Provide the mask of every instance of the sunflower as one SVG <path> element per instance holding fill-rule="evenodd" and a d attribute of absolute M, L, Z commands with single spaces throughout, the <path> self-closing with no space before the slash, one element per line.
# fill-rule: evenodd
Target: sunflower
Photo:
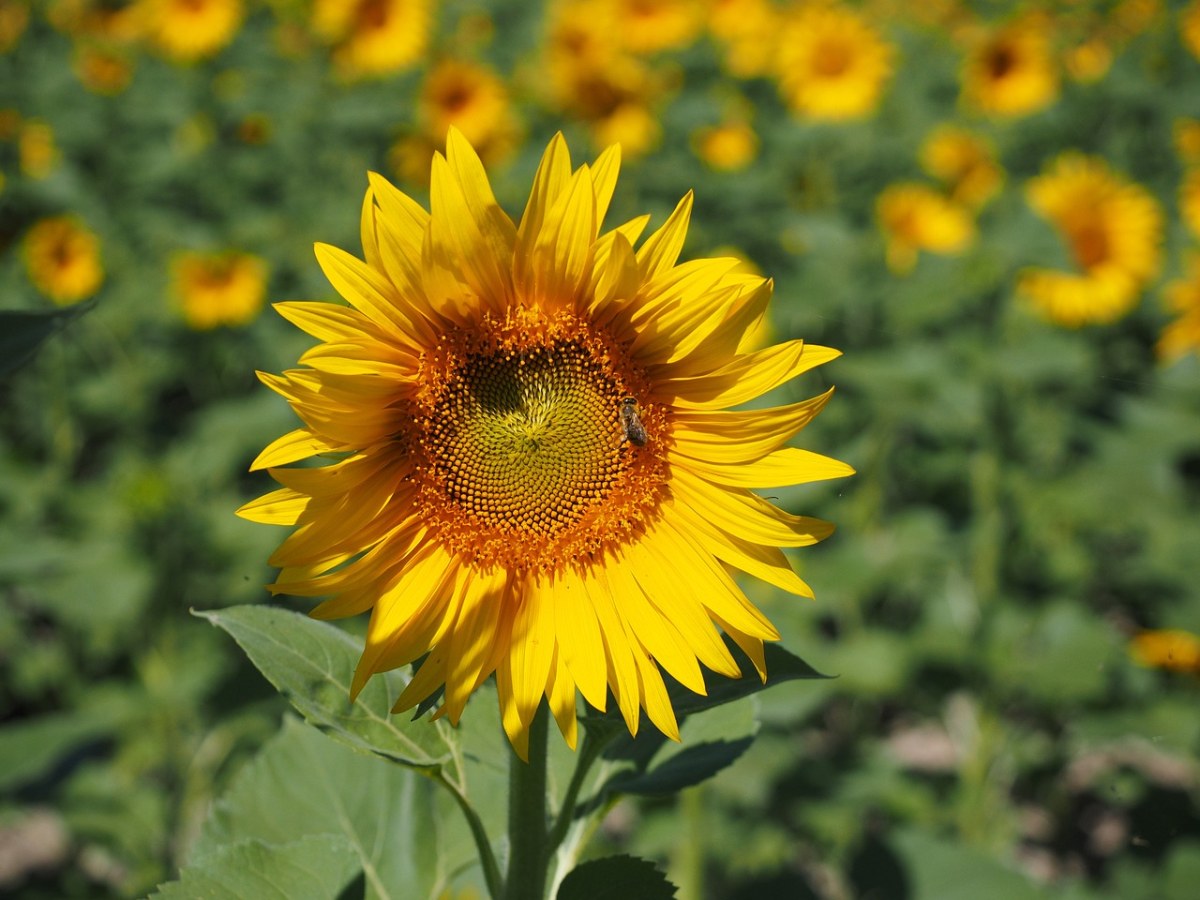
<path fill-rule="evenodd" d="M 346 77 L 382 76 L 405 70 L 416 64 L 425 53 L 432 22 L 431 0 L 315 0 L 313 8 L 313 29 L 326 41 L 334 46 L 333 57 L 335 63 Z"/>
<path fill-rule="evenodd" d="M 1057 98 L 1059 91 L 1059 75 L 1045 27 L 1038 20 L 1024 20 L 988 33 L 975 43 L 964 64 L 962 74 L 962 96 L 964 103 L 987 114 L 1000 117 L 1014 117 L 1030 114 L 1048 106 Z"/>
<path fill-rule="evenodd" d="M 921 146 L 920 159 L 922 168 L 945 185 L 952 199 L 972 209 L 980 209 L 999 191 L 1004 181 L 1004 171 L 996 162 L 993 148 L 985 139 L 965 129 L 950 125 L 943 125 L 930 134 Z"/>
<path fill-rule="evenodd" d="M 967 210 L 928 186 L 916 183 L 899 183 L 887 187 L 877 200 L 876 214 L 886 242 L 886 257 L 889 268 L 897 274 L 907 274 L 915 265 L 920 251 L 951 255 L 963 251 L 975 238 L 975 225 Z"/>
<path fill-rule="evenodd" d="M 1136 662 L 1145 666 L 1179 672 L 1189 672 L 1200 675 L 1200 637 L 1186 631 L 1175 629 L 1142 631 L 1134 637 L 1130 644 L 1130 653 Z"/>
<path fill-rule="evenodd" d="M 87 298 L 99 289 L 104 275 L 100 255 L 98 239 L 82 222 L 72 216 L 61 216 L 41 220 L 31 227 L 25 237 L 23 247 L 28 276 L 38 290 L 58 305 L 69 305 Z"/>
<path fill-rule="evenodd" d="M 1184 162 L 1189 164 L 1200 162 L 1200 119 L 1190 118 L 1178 118 L 1173 123 L 1172 132 L 1174 145 L 1177 153 Z"/>
<path fill-rule="evenodd" d="M 1103 160 L 1068 151 L 1057 158 L 1047 172 L 1031 180 L 1025 190 L 1029 204 L 1056 227 L 1065 241 L 1077 271 L 1069 272 L 1034 269 L 1023 274 L 1019 287 L 1052 320 L 1068 327 L 1116 321 L 1133 307 L 1144 285 L 1157 273 L 1163 225 L 1161 209 L 1147 190 L 1114 174 Z"/>
<path fill-rule="evenodd" d="M 1193 56 L 1200 60 L 1200 0 L 1194 0 L 1179 13 L 1179 27 L 1181 39 L 1184 45 Z"/>
<path fill-rule="evenodd" d="M 876 109 L 884 87 L 892 72 L 894 49 L 860 14 L 838 5 L 806 2 L 785 18 L 779 35 L 777 65 L 780 89 L 787 104 L 796 113 L 816 119 L 845 120 L 865 117 Z"/>
<path fill-rule="evenodd" d="M 1187 171 L 1179 190 L 1179 206 L 1182 219 L 1195 236 L 1200 237 L 1200 166 L 1194 166 Z"/>
<path fill-rule="evenodd" d="M 709 31 L 723 50 L 723 66 L 728 73 L 739 78 L 750 78 L 768 75 L 774 58 L 780 18 L 777 8 L 770 0 L 713 0 L 708 20 Z"/>
<path fill-rule="evenodd" d="M 253 255 L 236 252 L 209 254 L 186 252 L 176 257 L 172 264 L 172 290 L 179 302 L 186 322 L 194 330 L 207 330 L 222 326 L 239 326 L 249 323 L 259 314 L 265 298 L 267 268 L 264 261 Z"/>
<path fill-rule="evenodd" d="M 242 23 L 244 12 L 242 0 L 144 0 L 143 4 L 147 33 L 152 44 L 171 60 L 183 63 L 193 62 L 215 55 L 232 41 Z"/>
<path fill-rule="evenodd" d="M 738 171 L 746 168 L 757 156 L 759 145 L 758 136 L 748 122 L 741 119 L 731 119 L 715 126 L 700 129 L 694 134 L 692 143 L 694 151 L 710 168 L 719 171 Z"/>
<path fill-rule="evenodd" d="M 614 7 L 620 35 L 626 48 L 635 53 L 651 53 L 685 47 L 693 43 L 703 28 L 706 14 L 705 3 L 700 0 L 609 0 Z"/>
<path fill-rule="evenodd" d="M 16 44 L 27 27 L 29 18 L 29 6 L 27 0 L 0 0 L 0 53 L 6 52 Z"/>
<path fill-rule="evenodd" d="M 22 173 L 31 178 L 40 180 L 49 176 L 57 166 L 60 160 L 60 154 L 53 130 L 49 124 L 41 120 L 27 119 L 20 124 L 17 136 L 17 144 L 19 164 Z"/>
<path fill-rule="evenodd" d="M 1155 348 L 1158 357 L 1165 362 L 1170 362 L 1189 352 L 1200 353 L 1200 253 L 1194 253 L 1188 259 L 1186 277 L 1171 281 L 1164 287 L 1164 296 L 1168 307 L 1177 317 L 1164 328 Z"/>
<path fill-rule="evenodd" d="M 81 45 L 77 46 L 73 58 L 73 68 L 80 81 L 86 89 L 94 93 L 106 96 L 114 96 L 124 91 L 130 84 L 133 74 L 133 66 L 129 56 L 125 53 L 102 46 Z"/>
<path fill-rule="evenodd" d="M 728 411 L 839 355 L 835 350 L 792 341 L 753 353 L 737 352 L 745 332 L 764 314 L 772 282 L 734 272 L 737 260 L 705 259 L 677 264 L 692 207 L 689 193 L 663 225 L 634 250 L 648 217 L 599 232 L 619 172 L 616 146 L 574 171 L 561 134 L 546 149 L 519 225 L 498 207 L 481 162 L 462 135 L 453 130 L 431 166 L 431 214 L 380 177 L 372 175 L 361 218 L 365 262 L 325 244 L 316 248 L 324 272 L 351 307 L 309 302 L 279 303 L 279 312 L 322 342 L 300 358 L 308 367 L 260 377 L 291 403 L 303 426 L 270 444 L 252 466 L 267 469 L 284 487 L 245 505 L 239 514 L 258 522 L 299 526 L 271 558 L 281 570 L 272 592 L 327 597 L 312 613 L 322 619 L 371 611 L 365 647 L 351 686 L 356 695 L 373 674 L 424 658 L 394 709 L 407 710 L 445 686 L 437 714 L 457 722 L 470 695 L 494 672 L 504 727 L 520 756 L 528 753 L 528 727 L 544 695 L 569 745 L 577 741 L 576 694 L 603 711 L 610 693 L 633 734 L 642 710 L 665 735 L 679 736 L 660 668 L 694 691 L 705 692 L 699 664 L 729 677 L 739 672 L 717 629 L 739 644 L 764 678 L 763 642 L 779 635 L 736 585 L 730 570 L 740 570 L 796 595 L 812 596 L 779 548 L 811 545 L 832 532 L 830 523 L 783 512 L 750 489 L 848 476 L 848 465 L 784 444 L 823 407 L 830 394 L 768 410 Z M 322 467 L 280 468 L 316 454 L 338 460 Z"/>

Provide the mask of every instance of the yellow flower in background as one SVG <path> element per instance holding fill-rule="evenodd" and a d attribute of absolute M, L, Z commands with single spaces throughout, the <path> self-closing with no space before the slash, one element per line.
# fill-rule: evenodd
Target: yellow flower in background
<path fill-rule="evenodd" d="M 47 9 L 47 17 L 54 27 L 75 37 L 115 44 L 130 45 L 142 37 L 146 18 L 145 13 L 147 0 L 127 0 L 115 2 L 111 0 L 56 0 Z"/>
<path fill-rule="evenodd" d="M 1181 41 L 1193 56 L 1200 60 L 1200 0 L 1194 0 L 1179 12 L 1179 28 Z"/>
<path fill-rule="evenodd" d="M 490 68 L 471 61 L 447 59 L 438 63 L 428 74 L 418 99 L 418 115 L 425 133 L 441 143 L 451 127 L 458 128 L 475 148 L 490 147 L 499 140 L 511 140 L 515 127 L 509 95 L 504 81 Z M 481 155 L 488 161 L 490 155 L 481 151 Z"/>
<path fill-rule="evenodd" d="M 221 326 L 238 327 L 253 321 L 261 311 L 266 293 L 267 267 L 264 261 L 253 255 L 237 252 L 209 253 L 183 252 L 172 262 L 172 291 L 179 302 L 186 323 L 194 330 L 210 330 Z"/>
<path fill-rule="evenodd" d="M 347 77 L 381 76 L 406 70 L 417 64 L 425 54 L 432 25 L 431 0 L 313 0 L 313 29 L 323 40 L 334 46 L 333 60 Z"/>
<path fill-rule="evenodd" d="M 1169 309 L 1175 316 L 1174 320 L 1165 326 L 1156 347 L 1156 353 L 1161 361 L 1170 362 L 1190 352 L 1200 353 L 1200 253 L 1193 253 L 1188 256 L 1186 276 L 1172 281 L 1164 287 L 1164 298 Z"/>
<path fill-rule="evenodd" d="M 752 78 L 768 75 L 773 68 L 780 23 L 780 14 L 772 0 L 712 0 L 708 22 L 710 33 L 723 49 L 723 66 L 728 73 L 738 78 Z"/>
<path fill-rule="evenodd" d="M 771 410 L 729 411 L 839 354 L 798 340 L 746 355 L 736 349 L 770 300 L 771 281 L 733 272 L 736 260 L 678 261 L 690 216 L 691 196 L 635 250 L 648 216 L 601 231 L 620 165 L 617 147 L 575 170 L 561 135 L 547 147 L 522 218 L 515 224 L 498 206 L 479 158 L 456 130 L 432 166 L 431 213 L 374 175 L 361 218 L 365 261 L 324 244 L 316 248 L 323 270 L 350 306 L 309 302 L 279 303 L 280 313 L 322 342 L 302 356 L 303 367 L 261 379 L 288 400 L 304 424 L 267 447 L 252 468 L 267 468 L 284 487 L 244 506 L 239 514 L 258 522 L 299 526 L 271 558 L 282 569 L 273 592 L 328 597 L 312 614 L 325 619 L 372 612 L 351 693 L 357 694 L 371 676 L 427 656 L 394 707 L 406 711 L 445 685 L 438 713 L 457 723 L 471 694 L 494 673 L 504 726 L 517 753 L 528 755 L 528 727 L 544 695 L 569 744 L 576 744 L 576 694 L 603 711 L 610 691 L 632 734 L 643 711 L 665 735 L 679 735 L 659 667 L 692 690 L 704 692 L 700 665 L 730 677 L 740 671 L 717 632 L 722 630 L 741 646 L 765 678 L 762 643 L 779 635 L 730 577 L 735 568 L 802 597 L 812 595 L 779 548 L 811 545 L 832 531 L 828 523 L 784 513 L 750 489 L 847 476 L 848 465 L 785 445 L 825 404 L 830 394 Z M 331 452 L 341 458 L 321 468 L 281 466 Z"/>
<path fill-rule="evenodd" d="M 1173 630 L 1150 630 L 1141 632 L 1133 638 L 1130 644 L 1130 653 L 1136 662 L 1147 667 L 1160 668 L 1172 671 L 1200 674 L 1200 638 L 1190 632 L 1172 629 Z"/>
<path fill-rule="evenodd" d="M 893 69 L 894 49 L 862 15 L 839 5 L 820 3 L 804 3 L 785 16 L 778 43 L 777 68 L 780 90 L 786 103 L 795 113 L 815 119 L 844 120 L 866 117 L 875 110 Z"/>
<path fill-rule="evenodd" d="M 29 15 L 29 6 L 27 0 L 0 0 L 0 53 L 4 53 L 16 45 L 28 25 Z"/>
<path fill-rule="evenodd" d="M 49 124 L 39 120 L 30 119 L 21 123 L 17 137 L 19 163 L 22 173 L 33 179 L 43 179 L 49 176 L 59 163 L 60 155 L 53 131 Z"/>
<path fill-rule="evenodd" d="M 1200 165 L 1188 170 L 1179 189 L 1179 205 L 1181 217 L 1194 236 L 1200 237 Z"/>
<path fill-rule="evenodd" d="M 757 156 L 759 145 L 759 138 L 753 128 L 744 120 L 732 120 L 718 125 L 698 130 L 693 136 L 692 142 L 694 151 L 710 168 L 720 171 L 738 171 L 747 167 Z"/>
<path fill-rule="evenodd" d="M 609 0 L 615 8 L 615 18 L 624 47 L 633 52 L 646 54 L 685 47 L 695 41 L 703 28 L 706 14 L 705 3 L 700 0 Z"/>
<path fill-rule="evenodd" d="M 886 188 L 876 201 L 876 215 L 885 239 L 887 264 L 895 274 L 908 274 L 916 264 L 920 250 L 948 256 L 959 253 L 968 247 L 975 237 L 975 225 L 970 213 L 962 206 L 929 187 L 918 183 L 897 183 Z"/>
<path fill-rule="evenodd" d="M 964 63 L 962 73 L 962 98 L 967 105 L 992 116 L 1009 117 L 1027 115 L 1049 106 L 1059 95 L 1059 75 L 1045 24 L 1039 18 L 1022 21 L 990 32 L 977 41 Z"/>
<path fill-rule="evenodd" d="M 950 125 L 943 125 L 934 130 L 922 144 L 919 154 L 921 164 L 924 170 L 943 183 L 952 199 L 973 209 L 979 209 L 998 193 L 1004 182 L 1004 170 L 996 163 L 994 150 L 990 143 L 982 137 L 968 130 Z"/>
<path fill-rule="evenodd" d="M 1108 41 L 1100 37 L 1092 37 L 1070 48 L 1064 55 L 1064 65 L 1069 75 L 1076 81 L 1083 83 L 1093 83 L 1104 77 L 1112 66 L 1114 55 L 1112 47 Z"/>
<path fill-rule="evenodd" d="M 1027 183 L 1026 194 L 1031 207 L 1055 226 L 1065 241 L 1075 267 L 1073 273 L 1033 268 L 1022 275 L 1019 287 L 1053 322 L 1070 327 L 1115 321 L 1133 308 L 1145 284 L 1157 273 L 1163 226 L 1161 210 L 1152 195 L 1141 187 L 1113 173 L 1104 160 L 1071 151 L 1058 156 L 1048 171 Z"/>
<path fill-rule="evenodd" d="M 232 41 L 241 25 L 244 15 L 242 0 L 142 0 L 145 27 L 149 41 L 168 58 L 176 62 L 189 63 L 215 55 Z"/>
<path fill-rule="evenodd" d="M 23 253 L 28 276 L 37 289 L 56 304 L 63 306 L 73 304 L 90 297 L 99 289 L 104 276 L 98 239 L 81 221 L 71 215 L 42 219 L 31 227 L 24 238 Z"/>
<path fill-rule="evenodd" d="M 74 54 L 73 67 L 82 85 L 88 90 L 104 96 L 114 96 L 124 91 L 132 81 L 133 69 L 132 61 L 123 53 L 99 46 L 78 46 Z"/>
<path fill-rule="evenodd" d="M 1193 163 L 1200 162 L 1200 119 L 1190 118 L 1179 118 L 1173 122 L 1173 138 L 1176 151 L 1182 160 L 1186 163 Z"/>

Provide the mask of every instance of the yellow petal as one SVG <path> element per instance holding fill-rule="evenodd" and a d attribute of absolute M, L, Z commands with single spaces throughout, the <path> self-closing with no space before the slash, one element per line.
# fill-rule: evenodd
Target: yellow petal
<path fill-rule="evenodd" d="M 607 688 L 604 646 L 596 612 L 582 580 L 573 569 L 567 568 L 555 592 L 555 633 L 560 659 L 567 668 L 586 701 L 601 712 L 606 708 Z"/>
<path fill-rule="evenodd" d="M 288 433 L 272 442 L 258 455 L 251 465 L 249 471 L 257 471 L 265 468 L 284 465 L 322 453 L 332 452 L 341 449 L 343 445 L 318 437 L 308 430 L 301 428 Z"/>
<path fill-rule="evenodd" d="M 576 692 L 575 685 L 564 662 L 561 657 L 561 653 L 556 653 L 551 669 L 549 685 L 547 690 L 550 708 L 568 746 L 574 751 L 577 743 Z"/>
<path fill-rule="evenodd" d="M 247 520 L 264 524 L 293 525 L 298 521 L 309 503 L 311 498 L 286 488 L 282 488 L 262 496 L 245 504 L 236 511 L 236 515 Z"/>
<path fill-rule="evenodd" d="M 673 404 L 686 409 L 719 409 L 747 402 L 815 367 L 840 356 L 839 351 L 804 343 L 796 340 L 740 356 L 711 374 L 692 377 L 671 379 L 662 386 L 662 392 L 673 397 Z"/>
<path fill-rule="evenodd" d="M 526 580 L 513 626 L 510 649 L 510 665 L 514 700 L 521 722 L 528 727 L 546 691 L 554 649 L 553 587 L 532 573 Z"/>
<path fill-rule="evenodd" d="M 675 466 L 672 471 L 671 489 L 682 501 L 726 531 L 745 540 L 768 546 L 785 547 L 810 546 L 831 535 L 835 527 L 830 523 L 816 518 L 790 515 L 748 491 L 720 487 L 692 474 L 682 467 Z"/>
<path fill-rule="evenodd" d="M 738 464 L 758 460 L 782 446 L 817 415 L 832 396 L 834 389 L 830 389 L 814 398 L 785 406 L 757 410 L 735 411 L 716 410 L 712 411 L 684 410 L 676 411 L 673 416 L 673 437 L 680 455 L 713 463 Z M 730 435 L 737 435 L 737 440 L 731 440 Z"/>
<path fill-rule="evenodd" d="M 722 464 L 691 458 L 680 463 L 707 480 L 718 484 L 747 489 L 789 486 L 844 477 L 854 474 L 854 469 L 844 462 L 806 450 L 788 447 L 771 453 L 756 461 Z"/>
<path fill-rule="evenodd" d="M 668 220 L 655 232 L 646 241 L 636 254 L 645 281 L 649 281 L 674 266 L 682 250 L 688 227 L 693 201 L 693 194 L 690 190 L 680 201 Z"/>

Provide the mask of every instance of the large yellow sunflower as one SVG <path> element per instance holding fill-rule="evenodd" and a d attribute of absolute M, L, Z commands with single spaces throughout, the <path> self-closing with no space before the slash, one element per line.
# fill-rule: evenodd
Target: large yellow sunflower
<path fill-rule="evenodd" d="M 632 733 L 642 711 L 667 736 L 679 734 L 660 668 L 688 687 L 703 693 L 700 664 L 730 677 L 739 672 L 717 629 L 731 636 L 765 678 L 762 642 L 779 634 L 739 589 L 730 572 L 740 570 L 797 595 L 812 596 L 780 548 L 811 545 L 832 532 L 830 523 L 783 512 L 751 490 L 839 477 L 853 471 L 841 462 L 785 444 L 822 409 L 830 394 L 776 408 L 730 411 L 839 354 L 796 340 L 748 354 L 737 352 L 744 335 L 765 312 L 772 282 L 735 271 L 736 259 L 704 259 L 678 264 L 692 205 L 687 195 L 664 225 L 634 249 L 648 217 L 600 231 L 619 171 L 617 147 L 573 171 L 565 141 L 555 136 L 544 155 L 519 225 L 498 207 L 479 158 L 458 131 L 450 131 L 446 155 L 433 156 L 430 213 L 379 176 L 372 176 L 362 213 L 363 260 L 324 244 L 316 252 L 325 273 L 350 306 L 294 301 L 276 306 L 283 315 L 322 342 L 300 358 L 307 366 L 261 379 L 288 400 L 304 424 L 268 446 L 255 462 L 285 486 L 239 510 L 253 521 L 298 526 L 271 559 L 281 570 L 273 592 L 328 597 L 312 614 L 326 619 L 373 611 L 352 690 L 357 695 L 371 675 L 426 657 L 394 708 L 406 710 L 445 685 L 439 713 L 456 723 L 472 693 L 494 672 L 505 730 L 518 754 L 527 755 L 529 725 L 544 695 L 569 744 L 576 741 L 576 692 L 603 711 L 610 692 Z M 317 454 L 337 460 L 321 467 L 279 468 Z"/>
<path fill-rule="evenodd" d="M 1036 268 L 1023 273 L 1019 286 L 1051 320 L 1068 327 L 1111 322 L 1126 314 L 1136 303 L 1143 287 L 1158 271 L 1163 226 L 1161 209 L 1150 192 L 1112 172 L 1104 160 L 1071 151 L 1060 155 L 1045 173 L 1031 180 L 1026 189 L 1027 200 L 1039 214 L 1050 221 L 1063 236 L 1076 270 L 1059 271 Z"/>

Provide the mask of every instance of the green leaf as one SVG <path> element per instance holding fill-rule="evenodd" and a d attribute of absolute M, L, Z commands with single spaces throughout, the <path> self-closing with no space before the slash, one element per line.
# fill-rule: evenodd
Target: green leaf
<path fill-rule="evenodd" d="M 251 897 L 260 900 L 335 900 L 360 869 L 358 852 L 346 839 L 330 835 L 313 835 L 285 845 L 270 846 L 257 841 L 248 841 L 221 848 L 198 863 L 184 868 L 178 881 L 163 885 L 151 896 L 151 900 L 244 900 Z"/>
<path fill-rule="evenodd" d="M 15 371 L 31 359 L 41 344 L 58 330 L 91 308 L 94 304 L 88 303 L 66 308 L 47 311 L 0 311 L 0 379 Z"/>
<path fill-rule="evenodd" d="M 119 730 L 124 717 L 119 709 L 105 707 L 48 715 L 7 723 L 0 730 L 0 789 L 8 789 L 35 779 L 46 773 L 70 751 L 88 741 L 107 736 Z"/>
<path fill-rule="evenodd" d="M 336 627 L 292 611 L 262 606 L 245 606 L 195 613 L 231 634 L 259 670 L 310 724 L 354 749 L 377 754 L 410 767 L 433 768 L 451 759 L 458 741 L 453 728 L 443 722 L 413 721 L 390 714 L 390 709 L 409 679 L 400 670 L 373 677 L 352 705 L 349 699 L 350 682 L 361 651 L 361 642 Z"/>
<path fill-rule="evenodd" d="M 438 897 L 475 858 L 475 850 L 455 808 L 431 780 L 402 766 L 348 749 L 289 716 L 281 730 L 239 774 L 230 789 L 215 806 L 192 851 L 193 862 L 200 867 L 232 846 L 252 839 L 267 845 L 289 845 L 303 838 L 320 836 L 336 838 L 351 847 L 364 874 L 368 897 L 378 900 Z"/>
<path fill-rule="evenodd" d="M 676 889 L 651 862 L 626 855 L 620 855 L 587 862 L 572 870 L 563 881 L 556 894 L 556 900 L 627 900 L 632 897 L 641 900 L 673 900 L 676 896 Z"/>
<path fill-rule="evenodd" d="M 893 842 L 903 861 L 909 878 L 910 896 L 916 900 L 969 896 L 973 900 L 1046 900 L 1050 894 L 1020 873 L 1005 866 L 991 857 L 971 848 L 944 840 L 914 829 L 908 829 L 896 835 Z"/>

